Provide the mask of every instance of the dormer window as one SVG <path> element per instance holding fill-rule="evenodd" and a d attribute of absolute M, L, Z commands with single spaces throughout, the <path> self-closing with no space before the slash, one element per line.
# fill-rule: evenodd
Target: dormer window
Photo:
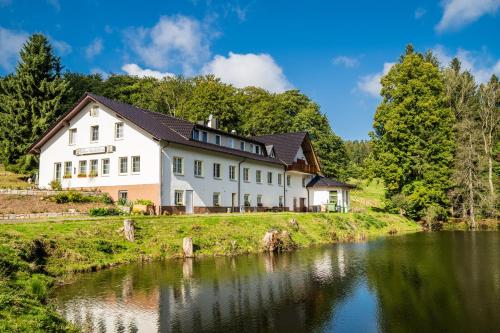
<path fill-rule="evenodd" d="M 243 152 L 245 149 L 245 143 L 246 142 L 242 141 L 240 143 L 240 148 Z"/>
<path fill-rule="evenodd" d="M 92 105 L 90 109 L 90 116 L 93 117 L 97 117 L 98 115 L 99 106 L 97 105 Z"/>
<path fill-rule="evenodd" d="M 193 132 L 192 136 L 193 140 L 199 140 L 200 138 L 200 131 L 196 129 L 194 129 Z"/>
<path fill-rule="evenodd" d="M 204 142 L 208 142 L 208 133 L 205 131 L 201 131 L 201 141 Z"/>
<path fill-rule="evenodd" d="M 219 135 L 215 135 L 215 144 L 217 145 L 221 145 L 221 136 Z"/>
<path fill-rule="evenodd" d="M 255 153 L 260 155 L 260 146 L 256 145 L 255 148 Z"/>
<path fill-rule="evenodd" d="M 234 139 L 232 138 L 228 138 L 227 141 L 227 146 L 230 148 L 234 148 Z"/>

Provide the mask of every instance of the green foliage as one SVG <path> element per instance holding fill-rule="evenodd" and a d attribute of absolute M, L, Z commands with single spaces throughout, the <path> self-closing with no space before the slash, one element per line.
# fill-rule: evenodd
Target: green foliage
<path fill-rule="evenodd" d="M 151 200 L 145 199 L 137 199 L 134 203 L 136 204 L 150 206 L 154 205 L 154 204 Z"/>
<path fill-rule="evenodd" d="M 50 188 L 53 190 L 58 191 L 62 190 L 62 185 L 60 181 L 56 179 L 54 180 L 52 180 L 49 184 Z"/>
<path fill-rule="evenodd" d="M 76 191 L 66 191 L 57 194 L 50 197 L 50 199 L 60 204 L 69 203 L 80 203 L 99 202 L 107 204 L 112 204 L 113 202 L 112 198 L 107 193 L 98 195 L 92 195 L 86 194 L 82 192 Z"/>
<path fill-rule="evenodd" d="M 448 203 L 447 192 L 450 187 L 454 146 L 453 127 L 455 119 L 453 113 L 447 105 L 443 76 L 433 60 L 414 52 L 412 48 L 407 48 L 407 52 L 381 80 L 383 100 L 377 109 L 374 121 L 374 131 L 371 135 L 373 140 L 373 150 L 376 175 L 383 179 L 386 186 L 388 199 L 399 194 L 400 207 L 405 215 L 416 220 L 421 219 L 429 206 L 434 205 L 447 208 Z"/>
<path fill-rule="evenodd" d="M 0 160 L 6 165 L 14 166 L 17 172 L 27 172 L 37 167 L 37 160 L 34 156 L 26 155 L 26 150 L 54 121 L 62 113 L 61 104 L 62 98 L 66 91 L 68 85 L 62 78 L 60 72 L 61 68 L 60 59 L 53 54 L 53 50 L 47 38 L 40 34 L 33 34 L 24 45 L 20 53 L 20 60 L 13 75 L 8 76 L 0 82 Z"/>
<path fill-rule="evenodd" d="M 121 215 L 122 213 L 121 211 L 113 207 L 109 207 L 107 208 L 93 208 L 89 209 L 89 212 L 88 212 L 90 216 L 112 216 Z"/>

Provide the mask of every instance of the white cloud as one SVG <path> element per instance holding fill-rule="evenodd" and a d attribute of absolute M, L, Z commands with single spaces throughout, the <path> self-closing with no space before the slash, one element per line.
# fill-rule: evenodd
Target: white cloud
<path fill-rule="evenodd" d="M 151 28 L 132 28 L 125 32 L 125 38 L 134 52 L 138 55 L 145 65 L 158 69 L 165 69 L 173 65 L 181 65 L 187 74 L 192 74 L 193 70 L 193 66 L 198 65 L 204 62 L 210 57 L 209 42 L 210 38 L 208 28 L 204 26 L 198 20 L 180 15 L 175 16 L 162 16 L 157 24 Z"/>
<path fill-rule="evenodd" d="M 55 49 L 62 55 L 66 55 L 72 52 L 72 46 L 65 42 L 60 40 L 56 40 L 51 38 L 51 43 L 54 48 Z"/>
<path fill-rule="evenodd" d="M 339 55 L 341 56 L 334 57 L 332 60 L 333 64 L 335 65 L 339 65 L 349 68 L 355 67 L 359 65 L 359 61 L 358 59 L 353 57 L 345 56 Z"/>
<path fill-rule="evenodd" d="M 458 29 L 468 24 L 473 22 L 485 14 L 494 14 L 500 5 L 500 0 L 446 0 L 443 2 L 444 6 L 444 10 L 442 18 L 436 27 L 437 32 L 443 32 L 447 30 Z"/>
<path fill-rule="evenodd" d="M 123 65 L 121 69 L 129 75 L 131 75 L 141 77 L 153 77 L 159 79 L 166 77 L 174 76 L 174 74 L 166 72 L 162 72 L 154 70 L 148 69 L 144 69 L 135 64 L 129 63 L 131 64 L 127 64 Z"/>
<path fill-rule="evenodd" d="M 438 45 L 431 50 L 440 63 L 442 67 L 447 67 L 453 58 L 458 58 L 461 62 L 462 69 L 470 71 L 478 83 L 484 83 L 488 81 L 492 74 L 500 75 L 500 59 L 495 60 L 490 57 L 485 51 L 481 52 L 475 52 L 459 48 L 455 53 L 451 53 L 441 45 Z"/>
<path fill-rule="evenodd" d="M 415 10 L 414 15 L 415 19 L 419 19 L 423 17 L 426 13 L 427 12 L 425 8 L 420 7 Z"/>
<path fill-rule="evenodd" d="M 103 46 L 102 39 L 100 38 L 96 38 L 92 43 L 85 48 L 85 54 L 87 59 L 91 59 L 98 55 L 102 52 Z"/>
<path fill-rule="evenodd" d="M 28 37 L 28 33 L 10 30 L 0 27 L 0 65 L 4 70 L 9 71 L 13 68 L 14 64 L 18 57 L 20 49 Z"/>
<path fill-rule="evenodd" d="M 61 10 L 61 6 L 59 0 L 47 0 L 47 3 L 54 7 L 54 8 L 56 11 L 60 11 Z"/>
<path fill-rule="evenodd" d="M 395 63 L 384 63 L 383 70 L 380 72 L 371 74 L 361 77 L 357 84 L 358 88 L 374 97 L 378 97 L 380 95 L 381 85 L 380 81 L 382 77 L 388 73 L 394 64 Z"/>
<path fill-rule="evenodd" d="M 286 78 L 281 67 L 277 64 L 271 56 L 267 54 L 238 54 L 230 52 L 228 58 L 217 54 L 213 60 L 205 65 L 201 71 L 205 74 L 213 74 L 224 82 L 228 83 L 240 88 L 248 86 L 255 86 L 263 88 L 272 92 L 282 92 L 292 87 Z"/>

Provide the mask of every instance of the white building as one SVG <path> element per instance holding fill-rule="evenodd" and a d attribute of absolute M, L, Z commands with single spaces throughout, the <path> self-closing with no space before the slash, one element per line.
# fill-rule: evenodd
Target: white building
<path fill-rule="evenodd" d="M 209 119 L 207 125 L 196 124 L 170 116 L 149 111 L 87 92 L 73 109 L 64 114 L 42 137 L 30 147 L 30 152 L 40 156 L 38 186 L 48 188 L 53 180 L 59 180 L 63 188 L 76 189 L 95 189 L 107 192 L 116 200 L 121 197 L 131 201 L 139 199 L 150 199 L 155 205 L 157 212 L 186 213 L 221 212 L 245 210 L 249 211 L 280 210 L 306 211 L 312 208 L 317 209 L 333 202 L 339 210 L 347 211 L 349 207 L 349 190 L 352 185 L 334 181 L 321 176 L 320 164 L 306 132 L 250 137 L 245 137 L 219 130 L 216 119 Z"/>

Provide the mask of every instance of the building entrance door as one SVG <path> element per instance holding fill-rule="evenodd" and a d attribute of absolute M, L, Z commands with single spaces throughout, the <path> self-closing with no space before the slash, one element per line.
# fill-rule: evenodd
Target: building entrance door
<path fill-rule="evenodd" d="M 186 214 L 193 214 L 193 191 L 191 190 L 187 190 L 186 193 Z"/>

